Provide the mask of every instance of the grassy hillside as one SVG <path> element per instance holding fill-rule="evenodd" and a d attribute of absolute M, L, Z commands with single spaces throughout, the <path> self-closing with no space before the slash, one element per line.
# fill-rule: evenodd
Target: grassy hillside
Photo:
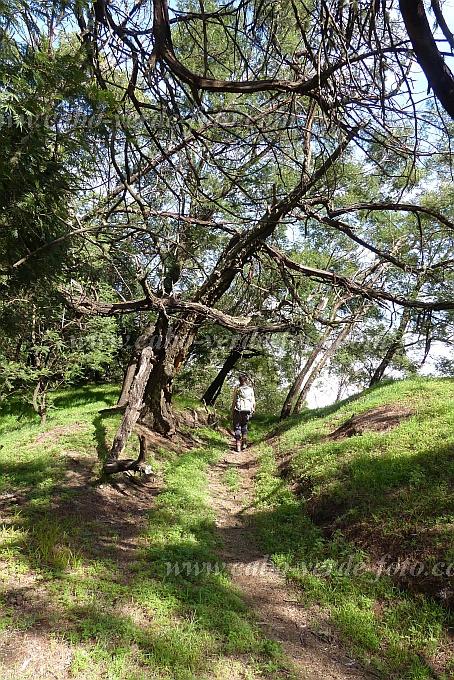
<path fill-rule="evenodd" d="M 227 449 L 224 436 L 209 430 L 186 431 L 176 442 L 154 442 L 149 459 L 155 474 L 136 480 L 120 476 L 107 480 L 100 477 L 101 464 L 120 417 L 98 412 L 115 401 L 117 389 L 103 386 L 68 390 L 56 395 L 45 429 L 40 428 L 29 405 L 23 401 L 4 402 L 0 411 L 0 680 L 31 678 L 138 680 L 153 678 L 165 680 L 291 678 L 293 672 L 276 641 L 267 638 L 222 568 L 195 572 L 180 565 L 216 565 L 220 536 L 206 491 L 208 471 Z M 254 490 L 254 525 L 263 549 L 296 586 L 297 598 L 314 615 L 306 632 L 329 646 L 333 639 L 375 677 L 397 680 L 454 679 L 453 593 L 454 589 L 453 495 L 454 465 L 454 380 L 419 379 L 385 385 L 325 409 L 306 412 L 269 432 L 270 420 L 256 415 L 253 420 L 251 462 L 257 454 L 259 461 Z M 226 493 L 235 494 L 247 469 L 232 467 L 225 472 Z M 133 436 L 125 457 L 137 456 L 137 440 Z"/>
<path fill-rule="evenodd" d="M 214 552 L 219 539 L 205 492 L 207 469 L 226 448 L 223 436 L 208 430 L 196 430 L 198 435 L 179 439 L 173 444 L 154 446 L 149 458 L 156 474 L 142 478 L 117 477 L 107 480 L 100 478 L 101 463 L 120 416 L 101 416 L 98 411 L 115 402 L 117 389 L 102 386 L 68 390 L 54 397 L 54 405 L 45 428 L 40 430 L 30 406 L 21 400 L 4 404 L 0 416 L 0 679 L 5 680 L 32 678 L 135 680 L 211 678 L 215 680 L 292 677 L 278 644 L 264 636 L 223 569 L 214 567 L 218 559 Z M 137 440 L 133 437 L 125 456 L 137 456 Z M 214 565 L 212 570 L 191 571 L 183 565 Z"/>
<path fill-rule="evenodd" d="M 263 548 L 297 585 L 307 605 L 325 608 L 330 623 L 352 644 L 352 652 L 382 671 L 384 678 L 454 678 L 454 533 L 454 381 L 450 379 L 417 379 L 387 384 L 325 409 L 306 412 L 277 428 L 261 447 L 259 473 L 256 480 L 257 523 L 261 536 Z"/>

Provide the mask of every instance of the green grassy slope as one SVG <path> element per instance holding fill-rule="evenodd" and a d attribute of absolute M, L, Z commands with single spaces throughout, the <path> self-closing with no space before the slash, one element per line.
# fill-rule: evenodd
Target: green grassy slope
<path fill-rule="evenodd" d="M 261 445 L 259 472 L 256 479 L 257 524 L 264 549 L 299 587 L 303 601 L 325 608 L 331 622 L 351 646 L 352 653 L 381 671 L 386 678 L 454 678 L 454 534 L 454 381 L 450 379 L 416 379 L 387 384 L 325 409 L 305 412 L 279 426 Z"/>
<path fill-rule="evenodd" d="M 276 644 L 263 636 L 222 569 L 195 571 L 205 564 L 216 565 L 215 550 L 219 539 L 205 492 L 207 467 L 224 451 L 225 441 L 216 433 L 200 430 L 201 449 L 157 450 L 150 461 L 159 474 L 160 490 L 148 507 L 138 491 L 128 500 L 122 489 L 100 482 L 101 463 L 120 416 L 101 416 L 98 410 L 115 402 L 117 389 L 104 386 L 68 390 L 56 395 L 46 428 L 40 428 L 25 401 L 4 403 L 0 412 L 0 675 L 3 680 L 41 677 L 139 680 L 143 678 L 229 678 L 292 677 Z M 258 441 L 260 468 L 255 480 L 256 526 L 264 549 L 298 587 L 302 602 L 321 613 L 336 635 L 342 637 L 353 657 L 386 679 L 454 678 L 454 647 L 452 601 L 454 586 L 453 496 L 454 464 L 454 380 L 417 379 L 388 384 L 325 409 L 305 412 L 266 434 L 270 421 L 255 415 L 250 439 Z M 238 481 L 233 470 L 225 483 L 234 493 Z M 125 457 L 137 456 L 137 442 L 132 439 Z M 172 565 L 192 565 L 191 569 L 173 569 Z"/>
<path fill-rule="evenodd" d="M 198 448 L 162 449 L 150 453 L 149 461 L 157 473 L 155 481 L 127 482 L 100 479 L 101 463 L 120 416 L 99 414 L 99 410 L 115 402 L 118 389 L 104 386 L 68 390 L 56 395 L 45 429 L 39 427 L 28 403 L 19 401 L 3 404 L 0 421 L 0 680 L 22 680 L 29 678 L 136 680 L 248 679 L 292 677 L 278 644 L 264 636 L 214 554 L 219 540 L 206 494 L 207 468 L 225 449 L 225 440 L 217 432 L 197 430 Z M 137 438 L 132 437 L 126 457 L 137 457 Z"/>

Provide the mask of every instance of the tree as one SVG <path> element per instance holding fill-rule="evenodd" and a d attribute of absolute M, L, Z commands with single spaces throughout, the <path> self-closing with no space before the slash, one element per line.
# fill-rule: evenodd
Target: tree
<path fill-rule="evenodd" d="M 1 129 L 0 186 L 0 323 L 2 330 L 0 345 L 0 382 L 3 395 L 33 386 L 32 403 L 42 422 L 46 420 L 48 391 L 59 385 L 80 379 L 89 372 L 104 371 L 112 363 L 117 347 L 115 320 L 81 319 L 69 312 L 56 288 L 59 282 L 69 282 L 76 270 L 79 277 L 95 265 L 85 266 L 86 244 L 84 253 L 73 252 L 67 234 L 70 223 L 68 216 L 77 207 L 77 199 L 84 187 L 84 179 L 94 165 L 90 130 L 81 130 L 74 112 L 83 108 L 87 115 L 96 109 L 100 101 L 92 85 L 85 55 L 74 40 L 66 39 L 60 30 L 66 11 L 54 3 L 35 3 L 27 7 L 13 1 L 1 3 L 0 22 L 0 123 Z"/>
<path fill-rule="evenodd" d="M 165 305 L 166 312 L 160 312 L 155 326 L 146 333 L 140 357 L 150 346 L 152 366 L 134 403 L 129 400 L 123 435 L 119 433 L 113 457 L 119 455 L 132 427 L 132 424 L 140 416 L 141 421 L 165 434 L 173 434 L 174 425 L 170 409 L 172 382 L 205 318 L 226 322 L 214 307 L 223 298 L 239 271 L 250 261 L 257 257 L 259 246 L 279 267 L 286 269 L 294 267 L 288 258 L 273 247 L 263 245 L 275 234 L 283 219 L 288 218 L 297 207 L 305 216 L 356 238 L 352 229 L 341 222 L 324 198 L 319 202 L 327 208 L 327 215 L 314 210 L 314 205 L 303 200 L 323 182 L 334 190 L 337 178 L 333 170 L 347 147 L 347 142 L 360 138 L 373 162 L 374 148 L 387 149 L 395 142 L 387 130 L 392 117 L 403 128 L 408 124 L 392 91 L 386 92 L 385 78 L 377 59 L 377 70 L 370 69 L 370 44 L 363 37 L 364 16 L 354 16 L 350 7 L 347 13 L 355 46 L 351 62 L 344 61 L 335 43 L 326 41 L 324 46 L 321 76 L 312 79 L 306 76 L 309 65 L 319 63 L 313 50 L 307 47 L 326 38 L 318 16 L 307 17 L 313 39 L 309 41 L 302 30 L 296 35 L 289 25 L 271 14 L 264 21 L 257 41 L 248 43 L 252 25 L 247 14 L 241 15 L 241 29 L 234 30 L 226 61 L 211 61 L 207 42 L 197 45 L 205 56 L 205 75 L 200 77 L 181 63 L 180 55 L 188 51 L 187 27 L 193 22 L 211 31 L 212 24 L 222 28 L 228 22 L 221 8 L 213 12 L 208 29 L 203 16 L 176 17 L 177 49 L 165 3 L 155 2 L 152 49 L 148 52 L 156 71 L 145 73 L 150 92 L 162 106 L 162 96 L 157 92 L 166 72 L 191 87 L 187 94 L 178 82 L 165 81 L 173 112 L 179 117 L 180 143 L 174 146 L 185 153 L 184 161 L 177 155 L 172 159 L 172 172 L 191 197 L 185 219 L 207 222 L 208 215 L 212 229 L 223 230 L 226 207 L 243 224 L 245 219 L 253 224 L 246 233 L 233 233 L 230 242 L 221 249 L 211 273 L 192 293 L 187 287 L 181 288 L 181 274 L 189 264 L 181 246 L 173 257 L 160 253 L 165 299 L 148 289 L 142 306 L 158 310 Z M 250 180 L 231 162 L 226 173 L 213 152 L 220 145 L 231 152 L 240 147 L 249 172 L 263 173 L 263 165 L 257 157 L 267 160 L 276 157 L 275 142 L 289 135 L 289 126 L 277 125 L 278 131 L 271 140 L 258 128 L 258 120 L 274 119 L 288 109 L 291 102 L 306 121 L 302 129 L 296 124 L 285 152 L 294 164 L 293 174 L 278 178 L 268 195 L 269 208 L 261 215 L 250 206 L 244 211 L 239 192 L 250 196 Z M 143 111 L 150 105 L 137 97 L 139 75 L 145 67 L 141 53 L 124 40 L 135 65 L 129 81 L 128 93 L 137 111 Z M 265 45 L 273 33 L 294 50 L 303 41 L 307 50 L 302 63 L 291 66 L 283 53 L 268 54 Z M 266 80 L 243 79 L 253 58 L 267 71 L 273 63 L 287 77 Z M 213 112 L 201 124 L 206 110 L 223 111 L 231 116 L 230 127 L 242 145 L 233 147 L 224 123 L 213 125 Z M 391 72 L 401 74 L 402 62 L 395 56 L 395 42 L 387 48 L 380 44 L 380 54 L 386 53 L 393 65 L 388 65 L 388 78 Z M 322 282 L 341 283 L 342 277 L 299 267 L 299 273 L 320 278 Z M 98 27 L 101 32 L 107 24 L 118 35 L 118 22 L 108 8 Z M 260 105 L 260 115 L 245 127 L 246 133 L 240 127 L 248 108 Z M 326 131 L 323 115 L 346 139 L 333 147 L 334 136 Z M 324 162 L 313 163 L 313 150 L 332 147 Z M 185 226 L 178 239 L 186 246 L 195 242 L 190 228 Z M 374 246 L 374 253 L 394 265 L 407 267 Z M 236 81 L 212 76 L 213 72 L 242 74 Z M 209 168 L 218 186 L 206 186 L 203 180 Z M 265 92 L 283 92 L 277 107 Z M 238 328 L 231 318 L 229 326 L 243 332 L 250 332 L 243 320 Z M 404 302 L 398 295 L 378 293 L 389 301 Z M 190 119 L 196 137 L 188 137 L 185 126 Z M 357 286 L 356 293 L 374 295 L 362 284 Z M 354 77 L 365 84 L 360 88 L 348 86 Z M 148 37 L 140 36 L 142 52 L 146 54 Z M 148 170 L 134 173 L 145 183 Z M 382 211 L 396 208 L 394 203 L 382 203 Z M 132 199 L 135 199 L 121 170 L 124 185 Z M 200 107 L 191 115 L 191 97 Z M 179 312 L 179 318 L 169 323 L 169 314 Z M 327 8 L 322 5 L 320 14 L 328 20 Z M 342 282 L 351 291 L 353 282 L 349 279 Z M 169 182 L 163 170 L 158 173 L 161 180 Z M 365 116 L 358 127 L 358 110 Z M 366 134 L 365 121 L 374 123 Z M 178 300 L 174 294 L 179 285 L 181 292 Z M 194 153 L 202 140 L 203 151 Z M 407 154 L 404 147 L 398 153 L 403 158 Z M 367 210 L 366 203 L 353 210 Z M 236 60 L 235 49 L 244 56 Z M 140 209 L 146 210 L 150 203 L 145 202 Z M 220 93 L 237 93 L 237 98 Z M 304 162 L 296 162 L 301 152 Z M 255 202 L 265 192 L 257 192 Z M 175 217 L 182 215 L 181 209 L 175 211 Z M 384 21 L 380 35 L 387 29 Z M 203 104 L 200 92 L 205 91 Z"/>
<path fill-rule="evenodd" d="M 369 383 L 369 388 L 379 383 L 383 378 L 386 370 L 390 365 L 393 359 L 403 348 L 403 339 L 411 319 L 411 312 L 409 309 L 405 309 L 401 316 L 399 324 L 393 336 L 390 340 L 383 357 L 373 373 Z"/>
<path fill-rule="evenodd" d="M 214 405 L 221 391 L 226 378 L 235 367 L 240 359 L 249 359 L 260 354 L 260 351 L 249 347 L 252 338 L 252 334 L 247 334 L 241 336 L 236 344 L 230 351 L 216 377 L 207 388 L 202 397 L 201 401 L 210 406 Z"/>
<path fill-rule="evenodd" d="M 120 342 L 117 320 L 110 318 L 82 317 L 68 310 L 61 295 L 51 292 L 47 282 L 29 287 L 13 300 L 6 298 L 0 302 L 0 317 L 3 335 L 0 339 L 0 389 L 3 397 L 18 393 L 26 396 L 31 387 L 33 391 L 32 404 L 43 425 L 46 420 L 49 403 L 48 394 L 63 385 L 78 383 L 89 378 L 97 380 L 106 376 L 117 377 L 120 370 L 118 363 L 118 354 Z"/>
<path fill-rule="evenodd" d="M 439 50 L 434 33 L 430 26 L 425 9 L 423 0 L 399 0 L 399 7 L 417 60 L 427 78 L 428 84 L 450 117 L 454 119 L 454 77 L 446 63 L 443 53 Z M 440 3 L 436 0 L 432 0 L 431 7 L 435 16 L 436 26 L 440 27 L 446 41 L 452 50 L 454 46 L 454 37 L 444 17 Z"/>
<path fill-rule="evenodd" d="M 79 289 L 65 287 L 66 297 L 79 312 L 103 315 L 144 314 L 148 320 L 133 352 L 123 390 L 125 417 L 113 444 L 108 471 L 120 469 L 116 462 L 136 422 L 170 436 L 176 428 L 171 407 L 173 383 L 202 325 L 209 320 L 239 334 L 270 332 L 305 324 L 309 309 L 299 300 L 300 318 L 281 309 L 268 289 L 259 306 L 232 293 L 235 281 L 252 271 L 248 284 L 260 287 L 262 270 L 276 271 L 284 283 L 292 277 L 314 280 L 322 292 L 342 290 L 351 296 L 431 312 L 453 308 L 449 294 L 436 279 L 450 264 L 441 253 L 427 269 L 424 238 L 418 238 L 426 216 L 444 228 L 451 240 L 451 223 L 444 213 L 409 200 L 429 144 L 435 144 L 439 118 L 428 109 L 423 130 L 415 122 L 414 111 L 402 106 L 402 93 L 408 92 L 412 61 L 401 23 L 375 13 L 369 4 L 341 4 L 333 11 L 323 2 L 301 8 L 290 2 L 209 6 L 196 13 L 186 4 L 170 13 L 164 0 L 155 0 L 152 24 L 145 4 L 126 3 L 120 7 L 104 3 L 75 6 L 81 43 L 108 112 L 107 139 L 92 179 L 93 190 L 85 197 L 83 210 L 68 225 L 68 235 L 76 245 L 88 236 L 103 253 L 109 270 L 123 273 L 113 278 L 117 301 L 93 295 L 83 279 Z M 301 235 L 321 233 L 326 244 L 341 238 L 350 245 L 343 250 L 346 262 L 354 249 L 371 265 L 385 263 L 404 280 L 395 293 L 390 276 L 372 285 L 354 279 L 347 266 L 333 267 L 328 256 L 323 267 L 304 259 L 294 258 L 287 231 L 291 228 Z M 366 174 L 380 176 L 381 196 L 372 202 L 369 195 L 351 203 L 344 170 L 360 156 Z M 391 250 L 401 226 L 384 228 L 385 216 L 408 215 L 417 238 L 409 252 Z M 423 269 L 426 277 L 418 299 L 405 295 Z"/>

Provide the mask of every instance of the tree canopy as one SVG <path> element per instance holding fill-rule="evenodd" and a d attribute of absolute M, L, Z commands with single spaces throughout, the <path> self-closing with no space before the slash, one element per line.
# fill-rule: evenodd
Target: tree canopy
<path fill-rule="evenodd" d="M 17 298 L 29 302 L 36 282 L 65 299 L 75 320 L 89 315 L 118 318 L 118 328 L 135 340 L 125 346 L 130 355 L 120 402 L 127 409 L 111 453 L 111 472 L 137 422 L 171 436 L 175 427 L 171 406 L 174 381 L 205 324 L 215 324 L 238 336 L 273 337 L 281 355 L 286 342 L 278 337 L 300 338 L 302 363 L 316 348 L 335 351 L 365 316 L 378 308 L 377 322 L 395 324 L 397 334 L 391 345 L 400 347 L 407 327 L 429 342 L 435 328 L 447 328 L 454 305 L 452 296 L 453 228 L 450 180 L 451 74 L 429 24 L 419 25 L 423 4 L 296 2 L 292 0 L 167 5 L 165 0 L 130 2 L 48 2 L 35 4 L 12 0 L 3 3 L 0 103 L 3 112 L 1 284 L 6 293 L 2 312 L 6 316 Z M 432 93 L 422 96 L 416 84 L 418 61 L 427 77 Z M 437 4 L 432 8 L 449 44 L 450 39 Z M 283 360 L 281 382 L 297 378 Z M 420 48 L 431 37 L 431 51 Z"/>

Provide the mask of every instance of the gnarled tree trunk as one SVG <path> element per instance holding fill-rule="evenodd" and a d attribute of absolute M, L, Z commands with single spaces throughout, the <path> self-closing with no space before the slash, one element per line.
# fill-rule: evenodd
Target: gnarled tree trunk
<path fill-rule="evenodd" d="M 117 404 L 117 408 L 124 407 L 128 404 L 129 397 L 129 393 L 134 377 L 137 372 L 139 363 L 144 349 L 149 346 L 153 346 L 153 340 L 155 325 L 153 324 L 146 329 L 139 337 L 136 341 L 127 367 L 123 381 L 121 392 Z"/>
<path fill-rule="evenodd" d="M 185 314 L 171 326 L 166 315 L 161 313 L 154 327 L 154 332 L 148 336 L 149 344 L 142 349 L 135 373 L 128 393 L 127 404 L 122 423 L 116 434 L 111 451 L 104 467 L 104 471 L 109 474 L 127 469 L 138 469 L 143 466 L 147 443 L 141 440 L 141 454 L 137 461 L 118 461 L 137 422 L 154 431 L 170 437 L 175 431 L 175 422 L 171 407 L 171 402 L 173 381 L 198 331 L 202 318 L 195 314 Z"/>
<path fill-rule="evenodd" d="M 167 436 L 173 435 L 175 431 L 175 423 L 171 405 L 174 379 L 179 371 L 196 336 L 203 318 L 195 314 L 184 314 L 170 326 L 167 318 L 163 313 L 159 318 L 155 328 L 154 340 L 155 364 L 147 382 L 144 394 L 144 408 L 140 420 L 148 428 Z"/>
<path fill-rule="evenodd" d="M 129 390 L 129 401 L 122 424 L 117 434 L 122 443 L 114 444 L 108 457 L 113 469 L 107 469 L 108 462 L 104 468 L 106 472 L 114 472 L 115 462 L 125 445 L 134 423 L 139 421 L 147 427 L 162 434 L 170 436 L 175 432 L 175 425 L 171 407 L 173 381 L 185 358 L 206 316 L 206 312 L 190 311 L 182 311 L 171 325 L 163 304 L 150 341 L 153 359 L 146 386 L 139 377 L 140 368 L 134 373 Z M 266 211 L 256 225 L 240 234 L 233 235 L 230 241 L 221 254 L 216 265 L 192 298 L 191 304 L 206 308 L 213 307 L 228 289 L 237 274 L 275 230 L 281 219 L 293 209 L 307 192 L 327 171 L 339 158 L 357 132 L 356 128 L 349 133 L 311 178 L 301 181 L 292 191 Z M 159 302 L 144 285 L 144 289 L 150 300 L 150 308 Z"/>
<path fill-rule="evenodd" d="M 145 347 L 141 354 L 134 380 L 128 396 L 128 401 L 122 423 L 115 436 L 110 454 L 104 468 L 106 472 L 112 472 L 117 471 L 114 463 L 123 452 L 129 437 L 130 436 L 143 408 L 143 397 L 146 385 L 152 369 L 153 363 L 153 352 L 151 347 Z"/>

